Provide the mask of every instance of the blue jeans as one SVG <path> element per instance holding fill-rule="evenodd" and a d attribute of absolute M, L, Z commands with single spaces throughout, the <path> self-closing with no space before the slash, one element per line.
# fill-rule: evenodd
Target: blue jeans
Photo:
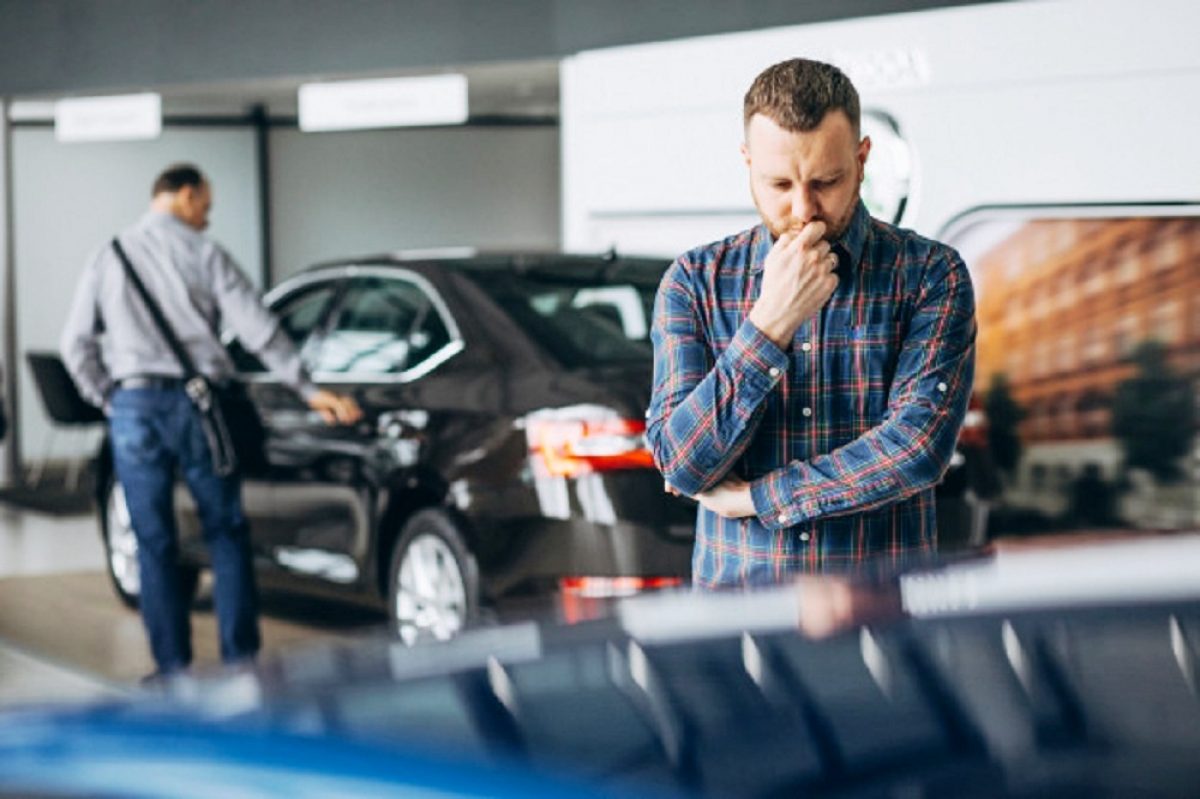
<path fill-rule="evenodd" d="M 173 494 L 177 469 L 195 500 L 214 575 L 214 593 L 222 659 L 230 663 L 253 658 L 260 646 L 256 589 L 249 545 L 249 529 L 242 510 L 239 477 L 219 477 L 213 473 L 210 454 L 197 413 L 182 388 L 116 389 L 111 398 L 110 432 L 116 475 L 123 487 L 137 541 L 141 583 L 140 609 L 158 671 L 165 674 L 188 667 L 192 658 L 188 598 L 181 594 Z"/>

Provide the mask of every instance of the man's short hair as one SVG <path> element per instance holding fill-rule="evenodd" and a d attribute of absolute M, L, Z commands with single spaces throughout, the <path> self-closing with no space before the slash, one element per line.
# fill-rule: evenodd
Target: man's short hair
<path fill-rule="evenodd" d="M 744 97 L 744 124 L 748 125 L 754 114 L 762 114 L 784 129 L 793 132 L 808 132 L 818 127 L 829 111 L 839 109 L 846 114 L 857 136 L 860 129 L 860 105 L 857 91 L 847 76 L 836 66 L 808 59 L 795 58 L 772 65 L 759 74 Z"/>
<path fill-rule="evenodd" d="M 178 163 L 168 166 L 156 179 L 152 188 L 152 197 L 156 196 L 161 193 L 174 193 L 186 186 L 191 186 L 198 189 L 206 180 L 203 174 L 196 166 L 186 163 Z"/>

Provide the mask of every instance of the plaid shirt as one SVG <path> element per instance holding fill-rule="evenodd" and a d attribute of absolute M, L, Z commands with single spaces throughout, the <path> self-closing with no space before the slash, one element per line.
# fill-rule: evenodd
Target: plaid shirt
<path fill-rule="evenodd" d="M 781 350 L 746 319 L 761 287 L 763 265 L 774 241 L 763 225 L 682 255 L 665 274 L 657 296 L 652 333 L 655 363 L 647 436 L 657 465 L 670 485 L 690 496 L 710 488 L 732 473 L 750 481 L 756 516 L 730 520 L 699 507 L 692 579 L 702 588 L 775 582 L 790 573 L 849 569 L 870 559 L 898 565 L 931 554 L 936 546 L 934 490 L 950 461 L 973 383 L 975 326 L 973 290 L 966 267 L 954 249 L 871 218 L 861 201 L 847 230 L 834 246 L 840 260 L 839 285 L 821 312 L 800 326 L 789 350 Z"/>

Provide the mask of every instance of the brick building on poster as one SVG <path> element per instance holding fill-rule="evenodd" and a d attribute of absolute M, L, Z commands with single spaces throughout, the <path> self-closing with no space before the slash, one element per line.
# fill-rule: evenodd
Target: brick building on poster
<path fill-rule="evenodd" d="M 1172 369 L 1192 381 L 1200 397 L 1200 217 L 1135 217 L 1030 220 L 972 264 L 977 287 L 979 324 L 977 390 L 986 394 L 996 373 L 1006 374 L 1014 397 L 1026 413 L 1019 432 L 1028 454 L 1059 452 L 1060 478 L 1069 480 L 1071 471 L 1061 455 L 1073 450 L 1075 465 L 1084 460 L 1096 461 L 1111 476 L 1120 454 L 1111 437 L 1111 405 L 1116 386 L 1135 371 L 1127 357 L 1140 342 L 1154 339 L 1166 344 Z M 1046 467 L 1036 464 L 1035 481 Z"/>

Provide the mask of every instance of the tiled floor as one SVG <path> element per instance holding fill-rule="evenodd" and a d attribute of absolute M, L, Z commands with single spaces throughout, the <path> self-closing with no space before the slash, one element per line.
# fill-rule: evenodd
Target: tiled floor
<path fill-rule="evenodd" d="M 95 515 L 59 516 L 29 511 L 0 503 L 0 578 L 12 576 L 26 576 L 99 571 L 104 568 L 104 549 L 97 530 L 97 524 Z"/>
<path fill-rule="evenodd" d="M 131 685 L 107 682 L 88 674 L 81 673 L 0 642 L 0 705 L 21 705 L 65 702 L 69 703 L 123 695 L 131 690 Z"/>
<path fill-rule="evenodd" d="M 139 616 L 116 599 L 105 570 L 104 553 L 93 515 L 57 516 L 0 504 L 0 704 L 77 700 L 104 697 L 132 690 L 138 679 L 153 670 Z M 382 625 L 382 615 L 266 592 L 263 599 L 263 655 L 314 640 L 358 634 Z M 201 600 L 192 615 L 195 664 L 200 669 L 216 665 L 219 659 L 211 603 Z"/>
<path fill-rule="evenodd" d="M 0 503 L 0 585 L 7 586 L 11 580 L 77 573 L 95 573 L 103 569 L 104 554 L 93 516 L 60 517 L 27 511 Z M 122 692 L 126 688 L 96 675 L 79 670 L 28 650 L 0 632 L 0 703 L 6 704 L 77 700 L 104 697 Z M 16 613 L 29 613 L 27 608 L 12 608 Z M 51 617 L 47 615 L 43 622 L 50 626 Z"/>

